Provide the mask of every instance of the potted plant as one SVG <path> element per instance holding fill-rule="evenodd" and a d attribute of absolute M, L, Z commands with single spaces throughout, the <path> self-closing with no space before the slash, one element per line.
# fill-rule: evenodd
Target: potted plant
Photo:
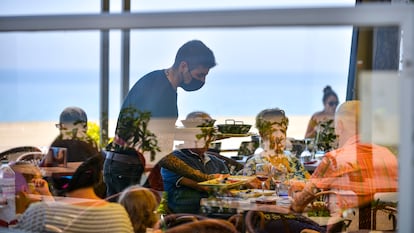
<path fill-rule="evenodd" d="M 203 140 L 205 143 L 203 147 L 203 149 L 207 151 L 210 145 L 213 141 L 217 139 L 218 133 L 218 131 L 216 127 L 214 127 L 214 124 L 215 120 L 206 120 L 206 122 L 199 126 L 198 126 L 202 132 L 196 135 L 197 140 L 203 139 Z"/>
<path fill-rule="evenodd" d="M 151 112 L 143 112 L 135 108 L 129 107 L 122 110 L 117 124 L 118 124 L 116 135 L 117 143 L 110 143 L 108 148 L 116 150 L 118 146 L 119 147 L 128 148 L 132 148 L 136 149 L 139 153 L 144 154 L 144 152 L 149 152 L 151 161 L 155 161 L 155 156 L 157 152 L 160 152 L 156 135 L 148 129 L 148 124 L 151 116 Z"/>
<path fill-rule="evenodd" d="M 334 124 L 334 120 L 331 119 L 320 123 L 318 131 L 315 140 L 317 148 L 317 150 L 325 152 L 331 151 L 337 147 L 337 136 L 335 132 L 333 124 Z"/>

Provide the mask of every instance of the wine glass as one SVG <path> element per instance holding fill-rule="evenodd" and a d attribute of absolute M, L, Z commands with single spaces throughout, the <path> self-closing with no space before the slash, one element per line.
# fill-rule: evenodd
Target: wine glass
<path fill-rule="evenodd" d="M 271 169 L 271 178 L 275 185 L 275 191 L 277 196 L 279 196 L 280 192 L 280 187 L 281 183 L 285 181 L 287 171 L 284 165 L 281 165 L 277 166 L 272 166 Z"/>
<path fill-rule="evenodd" d="M 309 151 L 308 147 L 308 143 L 310 139 L 304 139 L 305 144 L 305 148 L 302 152 L 300 156 L 302 163 L 309 162 L 310 162 L 312 155 L 313 154 Z"/>
<path fill-rule="evenodd" d="M 268 164 L 264 163 L 259 163 L 257 164 L 256 165 L 256 177 L 261 181 L 262 193 L 262 197 L 264 197 L 265 182 L 267 181 L 269 177 L 269 173 Z"/>

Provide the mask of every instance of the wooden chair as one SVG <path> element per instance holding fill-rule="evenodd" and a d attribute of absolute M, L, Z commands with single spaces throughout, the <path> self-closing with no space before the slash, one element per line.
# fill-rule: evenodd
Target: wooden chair
<path fill-rule="evenodd" d="M 175 227 L 179 225 L 191 222 L 196 222 L 200 220 L 204 220 L 209 218 L 206 217 L 201 215 L 185 213 L 177 213 L 175 214 L 169 214 L 165 216 L 162 216 L 160 220 L 155 225 L 154 229 L 169 229 L 173 227 Z"/>
<path fill-rule="evenodd" d="M 36 166 L 39 165 L 42 160 L 44 156 L 45 155 L 41 152 L 28 152 L 21 154 L 16 160 L 16 162 L 22 161 L 26 161 L 31 163 Z"/>
<path fill-rule="evenodd" d="M 387 193 L 376 193 L 374 196 L 375 201 L 372 205 L 372 226 L 373 230 L 377 230 L 378 225 L 377 227 L 378 214 L 380 213 L 388 215 L 388 219 L 392 221 L 392 231 L 396 231 L 397 223 L 397 217 L 398 213 L 397 208 L 398 192 L 389 192 Z"/>
<path fill-rule="evenodd" d="M 17 158 L 23 154 L 30 152 L 41 152 L 41 151 L 38 147 L 30 146 L 22 146 L 20 147 L 15 147 L 7 150 L 0 153 L 0 160 L 16 161 Z"/>
<path fill-rule="evenodd" d="M 229 222 L 225 220 L 219 219 L 204 219 L 199 221 L 195 221 L 179 225 L 166 230 L 165 232 L 168 233 L 195 233 L 193 232 L 202 233 L 236 233 L 238 232 L 234 226 Z"/>
<path fill-rule="evenodd" d="M 244 219 L 243 219 L 244 217 L 242 213 L 237 213 L 239 214 L 235 214 L 228 218 L 227 221 L 231 223 L 236 228 L 238 232 L 242 232 L 243 231 Z"/>
<path fill-rule="evenodd" d="M 306 229 L 311 230 L 318 232 L 326 232 L 326 228 L 318 225 L 317 223 L 306 217 L 300 214 L 285 214 L 271 213 L 259 211 L 248 211 L 245 218 L 245 222 L 247 231 L 251 233 L 261 232 L 262 233 L 272 232 L 285 233 L 293 233 L 300 232 Z"/>

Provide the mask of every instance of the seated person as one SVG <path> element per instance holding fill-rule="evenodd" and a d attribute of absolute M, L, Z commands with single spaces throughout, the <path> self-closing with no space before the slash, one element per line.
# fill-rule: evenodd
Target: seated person
<path fill-rule="evenodd" d="M 55 125 L 59 128 L 60 133 L 52 143 L 50 147 L 60 147 L 67 148 L 67 162 L 80 162 L 84 161 L 89 157 L 95 155 L 99 151 L 95 141 L 87 135 L 87 116 L 84 110 L 80 108 L 76 107 L 67 107 L 61 112 L 60 117 L 59 124 Z M 81 150 L 83 153 L 79 153 Z M 89 153 L 84 153 L 85 151 Z"/>
<path fill-rule="evenodd" d="M 156 212 L 159 204 L 156 197 L 153 192 L 149 189 L 142 187 L 138 185 L 134 185 L 125 189 L 119 196 L 118 201 L 124 207 L 128 213 L 135 233 L 145 233 L 147 230 L 147 228 L 153 228 L 156 223 L 157 223 L 158 219 Z"/>
<path fill-rule="evenodd" d="M 305 138 L 316 138 L 319 128 L 321 124 L 330 120 L 333 120 L 335 115 L 335 111 L 338 105 L 339 101 L 338 97 L 336 93 L 331 87 L 332 86 L 327 85 L 323 90 L 323 95 L 322 102 L 324 107 L 322 111 L 319 111 L 315 113 L 311 116 L 311 118 L 308 123 L 307 130 L 305 134 Z"/>
<path fill-rule="evenodd" d="M 390 152 L 387 148 L 369 143 L 365 143 L 361 142 L 359 137 L 360 101 L 347 101 L 340 106 L 335 116 L 335 131 L 338 136 L 339 148 L 333 151 L 328 152 L 322 160 L 301 192 L 297 192 L 294 196 L 294 201 L 291 206 L 294 211 L 302 212 L 308 203 L 315 199 L 315 194 L 319 189 L 326 190 L 335 191 L 336 194 L 329 196 L 330 204 L 329 204 L 331 215 L 341 215 L 343 210 L 350 208 L 365 206 L 373 201 L 373 197 L 376 192 L 393 192 L 397 191 L 398 185 L 398 162 L 396 156 Z"/>
<path fill-rule="evenodd" d="M 244 168 L 247 175 L 251 175 L 255 174 L 257 164 L 264 164 L 276 171 L 283 177 L 290 176 L 296 180 L 304 180 L 310 177 L 310 175 L 296 157 L 291 157 L 284 154 L 286 145 L 286 136 L 289 120 L 285 115 L 284 111 L 278 108 L 262 110 L 256 117 L 256 127 L 262 139 L 262 147 L 259 152 L 247 161 Z M 307 231 L 314 230 L 317 232 L 325 232 L 325 229 L 308 219 L 299 218 L 293 214 L 281 214 L 275 213 L 259 212 L 261 216 L 271 216 L 262 224 L 265 228 L 269 227 L 273 230 L 276 229 L 280 232 L 301 232 L 306 229 Z M 268 179 L 268 186 L 272 179 Z"/>
<path fill-rule="evenodd" d="M 202 174 L 207 174 L 214 175 L 211 178 L 217 177 L 218 174 L 228 174 L 229 170 L 223 161 L 212 155 L 206 152 L 211 141 L 211 138 L 205 137 L 195 140 L 194 148 L 181 149 L 173 151 L 169 156 L 175 156 L 180 163 L 181 164 L 172 164 L 166 165 L 174 170 L 164 167 L 161 168 L 161 173 L 164 185 L 164 189 L 168 194 L 168 208 L 175 213 L 199 213 L 200 209 L 200 199 L 208 196 L 207 188 L 198 185 L 199 180 L 194 179 L 185 175 L 180 175 L 183 173 L 176 170 L 181 170 L 181 166 L 185 169 L 188 167 L 197 170 Z M 167 164 L 172 161 L 168 161 Z"/>
<path fill-rule="evenodd" d="M 43 189 L 43 185 L 38 185 L 36 186 L 35 182 L 42 177 L 40 169 L 32 163 L 25 161 L 18 161 L 10 164 L 10 168 L 11 167 L 15 173 L 15 178 L 16 200 L 16 213 L 23 213 L 28 207 L 31 203 L 42 200 L 40 195 L 47 195 L 47 196 L 51 195 L 49 189 Z M 40 196 L 29 196 L 29 194 L 36 194 Z"/>
<path fill-rule="evenodd" d="M 160 173 L 161 167 L 163 167 L 175 173 L 186 177 L 196 181 L 200 182 L 217 178 L 217 175 L 211 174 L 207 174 L 203 173 L 199 170 L 194 169 L 172 154 L 168 154 L 161 159 L 153 168 L 150 173 L 143 187 L 151 188 L 159 191 L 163 191 L 164 189 L 162 178 Z M 219 154 L 217 150 L 209 148 L 210 142 L 215 138 L 213 137 L 204 143 L 207 148 L 206 151 L 209 155 L 214 156 L 221 160 L 223 160 L 227 167 L 229 171 L 233 171 L 235 173 L 242 169 L 243 165 L 231 159 L 226 157 Z M 196 111 L 188 114 L 185 120 L 203 120 L 208 124 L 212 122 L 212 119 L 210 115 L 204 112 L 200 111 Z M 194 139 L 190 142 L 186 142 L 179 147 L 184 148 L 197 147 L 197 140 L 194 146 Z"/>
<path fill-rule="evenodd" d="M 255 165 L 259 163 L 268 163 L 278 170 L 294 176 L 290 178 L 302 179 L 306 179 L 310 177 L 310 175 L 304 168 L 300 161 L 295 157 L 286 156 L 284 153 L 286 144 L 286 136 L 289 120 L 285 115 L 284 111 L 278 108 L 271 109 L 265 109 L 258 114 L 256 118 L 256 126 L 262 139 L 262 147 L 257 154 L 248 159 L 244 167 L 244 173 L 249 176 L 255 174 Z"/>
<path fill-rule="evenodd" d="M 127 213 L 124 208 L 120 204 L 107 202 L 96 195 L 94 191 L 94 187 L 102 178 L 102 159 L 99 154 L 88 159 L 78 167 L 65 189 L 67 198 L 61 201 L 47 202 L 38 202 L 30 205 L 28 209 L 22 214 L 16 226 L 17 229 L 32 232 L 48 232 L 52 229 L 57 229 L 61 232 L 90 232 L 92 228 L 95 232 L 133 232 L 132 226 Z M 42 188 L 47 189 L 47 183 L 40 179 L 34 182 L 36 189 Z"/>
<path fill-rule="evenodd" d="M 161 168 L 161 172 L 164 184 L 164 189 L 168 194 L 168 208 L 174 213 L 199 213 L 200 207 L 200 202 L 201 198 L 208 197 L 207 189 L 199 185 L 197 181 L 188 178 L 175 173 L 165 168 Z M 215 157 L 210 155 L 202 148 L 194 148 L 190 149 L 182 149 L 173 151 L 172 154 L 184 162 L 189 166 L 205 174 L 228 174 L 229 171 L 223 161 L 218 159 Z"/>

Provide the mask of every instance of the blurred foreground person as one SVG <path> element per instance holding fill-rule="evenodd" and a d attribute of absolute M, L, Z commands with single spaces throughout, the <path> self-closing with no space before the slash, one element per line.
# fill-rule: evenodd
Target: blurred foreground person
<path fill-rule="evenodd" d="M 116 203 L 110 203 L 98 197 L 94 191 L 94 187 L 102 178 L 102 158 L 99 156 L 95 156 L 88 159 L 80 165 L 65 188 L 67 198 L 61 201 L 49 202 L 38 202 L 30 205 L 18 221 L 16 228 L 30 232 L 71 232 L 75 233 L 88 232 L 133 232 L 132 226 L 127 213 L 121 205 Z M 39 180 L 35 184 L 47 189 L 47 183 Z"/>
<path fill-rule="evenodd" d="M 31 203 L 36 202 L 41 200 L 41 196 L 51 196 L 50 190 L 46 181 L 42 179 L 41 171 L 38 167 L 31 163 L 26 161 L 18 161 L 9 165 L 15 173 L 16 203 L 16 213 L 20 214 L 24 212 L 28 207 Z M 50 199 L 53 200 L 52 196 Z"/>
<path fill-rule="evenodd" d="M 359 132 L 358 128 L 360 119 L 360 101 L 347 101 L 341 105 L 336 113 L 335 120 L 335 130 L 339 138 L 339 149 L 328 152 L 323 159 L 302 191 L 295 194 L 291 208 L 297 212 L 302 212 L 308 203 L 312 201 L 315 197 L 315 193 L 319 190 L 328 190 L 333 191 L 337 194 L 329 196 L 329 205 L 331 214 L 341 214 L 343 210 L 350 208 L 367 206 L 373 201 L 373 197 L 376 192 L 396 192 L 398 187 L 398 162 L 396 156 L 390 152 L 387 148 L 369 143 L 364 143 L 360 141 Z"/>
<path fill-rule="evenodd" d="M 156 197 L 152 191 L 146 188 L 142 187 L 138 185 L 133 185 L 124 190 L 120 195 L 117 202 L 124 206 L 129 215 L 135 233 L 145 233 L 148 228 L 152 229 L 158 220 L 156 213 L 157 208 L 159 204 Z"/>

